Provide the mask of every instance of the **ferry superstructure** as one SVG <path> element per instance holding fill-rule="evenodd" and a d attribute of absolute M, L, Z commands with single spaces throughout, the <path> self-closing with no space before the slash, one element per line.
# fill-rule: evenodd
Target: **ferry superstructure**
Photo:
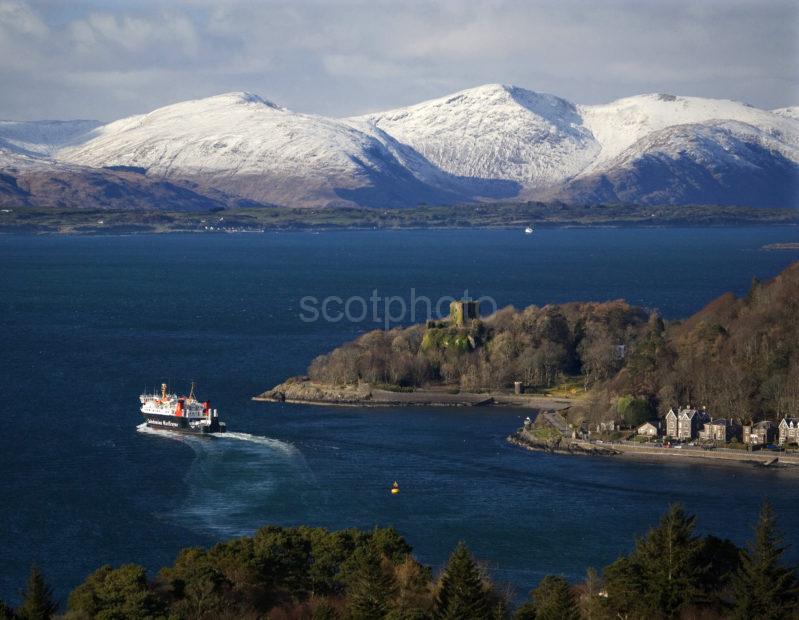
<path fill-rule="evenodd" d="M 219 421 L 217 409 L 212 409 L 209 401 L 201 402 L 195 398 L 193 383 L 189 396 L 181 396 L 168 392 L 168 387 L 165 382 L 161 387 L 160 394 L 141 394 L 139 398 L 141 405 L 140 410 L 145 419 L 147 426 L 153 428 L 188 433 L 205 434 L 226 432 L 226 424 Z"/>

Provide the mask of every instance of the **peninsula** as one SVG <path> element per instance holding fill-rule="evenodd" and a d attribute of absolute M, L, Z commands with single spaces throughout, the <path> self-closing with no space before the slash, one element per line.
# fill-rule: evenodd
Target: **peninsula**
<path fill-rule="evenodd" d="M 732 449 L 731 459 L 770 462 L 777 454 L 749 458 L 753 450 L 780 449 L 782 462 L 790 462 L 786 449 L 799 457 L 799 305 L 799 263 L 794 263 L 770 282 L 753 281 L 745 298 L 726 294 L 684 321 L 665 322 L 658 314 L 620 301 L 506 308 L 482 318 L 478 301 L 453 301 L 447 318 L 405 328 L 370 332 L 312 361 L 307 376 L 292 378 L 257 396 L 256 400 L 348 406 L 511 406 L 531 409 L 530 428 L 520 429 L 512 442 L 552 450 L 552 440 L 590 452 L 605 452 L 609 442 L 617 442 L 610 452 L 645 453 L 643 448 L 662 449 L 691 444 L 690 448 L 668 454 L 720 458 Z"/>

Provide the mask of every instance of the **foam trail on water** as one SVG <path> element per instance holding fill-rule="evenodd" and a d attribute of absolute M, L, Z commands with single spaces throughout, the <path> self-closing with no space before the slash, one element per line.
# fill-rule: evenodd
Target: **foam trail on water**
<path fill-rule="evenodd" d="M 213 433 L 205 435 L 193 434 L 187 434 L 166 429 L 156 429 L 149 427 L 145 422 L 136 427 L 137 432 L 157 436 L 167 437 L 180 440 L 189 440 L 204 437 L 208 437 L 216 439 L 229 439 L 257 444 L 276 450 L 283 452 L 287 455 L 298 455 L 299 451 L 293 444 L 265 436 L 254 435 L 247 433 L 235 432 Z"/>
<path fill-rule="evenodd" d="M 281 451 L 288 455 L 294 455 L 299 454 L 298 449 L 292 444 L 275 439 L 263 436 L 253 435 L 248 433 L 232 432 L 226 432 L 224 433 L 214 433 L 213 437 L 221 439 L 230 439 L 258 444 L 266 446 L 273 449 Z"/>
<path fill-rule="evenodd" d="M 311 497 L 316 494 L 316 481 L 301 452 L 295 445 L 269 437 L 238 432 L 215 433 L 203 436 L 150 428 L 144 423 L 137 426 L 137 431 L 145 434 L 179 441 L 193 449 L 194 457 L 184 477 L 186 495 L 178 508 L 161 514 L 172 520 L 211 532 L 216 536 L 228 537 L 246 534 L 267 523 L 285 521 L 289 515 L 305 510 Z"/>

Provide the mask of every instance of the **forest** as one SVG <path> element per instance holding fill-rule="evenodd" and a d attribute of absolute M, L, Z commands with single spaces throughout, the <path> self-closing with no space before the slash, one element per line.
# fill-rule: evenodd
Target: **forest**
<path fill-rule="evenodd" d="M 307 371 L 311 380 L 329 384 L 351 384 L 363 382 L 400 390 L 435 385 L 472 392 L 508 389 L 518 380 L 531 391 L 545 391 L 569 381 L 581 385 L 583 396 L 569 414 L 590 421 L 625 415 L 633 402 L 637 420 L 665 414 L 670 407 L 689 404 L 706 407 L 713 417 L 733 417 L 745 422 L 799 415 L 799 263 L 794 263 L 768 283 L 753 280 L 746 296 L 739 298 L 727 293 L 684 321 L 664 321 L 654 309 L 637 308 L 622 301 L 533 306 L 520 310 L 507 307 L 487 317 L 458 326 L 446 320 L 385 331 L 373 331 L 314 360 Z"/>
<path fill-rule="evenodd" d="M 369 532 L 347 530 L 332 532 L 320 528 L 267 526 L 253 535 L 219 543 L 209 549 L 193 548 L 181 550 L 172 566 L 162 568 L 152 579 L 141 565 L 103 566 L 91 574 L 69 594 L 63 617 L 41 570 L 32 567 L 20 604 L 15 610 L 0 601 L 0 619 L 47 620 L 56 616 L 72 620 L 168 618 L 172 619 L 375 620 L 481 620 L 488 619 L 539 620 L 635 618 L 694 618 L 789 619 L 799 612 L 799 584 L 795 570 L 784 565 L 784 544 L 771 508 L 764 503 L 750 542 L 743 550 L 728 540 L 696 534 L 696 520 L 679 505 L 671 505 L 656 525 L 635 541 L 633 549 L 600 571 L 588 568 L 584 580 L 574 584 L 557 575 L 546 576 L 520 601 L 509 588 L 492 581 L 484 568 L 461 542 L 438 574 L 415 560 L 406 541 L 393 528 L 376 528 Z"/>

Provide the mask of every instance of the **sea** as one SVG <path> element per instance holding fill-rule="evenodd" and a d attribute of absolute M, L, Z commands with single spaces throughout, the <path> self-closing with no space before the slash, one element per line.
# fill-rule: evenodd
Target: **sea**
<path fill-rule="evenodd" d="M 521 596 L 548 573 L 579 580 L 590 566 L 600 568 L 631 549 L 635 537 L 646 532 L 673 501 L 697 516 L 698 531 L 745 543 L 764 499 L 770 499 L 784 528 L 794 525 L 799 503 L 799 475 L 786 471 L 688 462 L 666 463 L 532 453 L 506 444 L 505 437 L 521 425 L 527 411 L 499 408 L 406 408 L 366 409 L 262 403 L 250 399 L 289 376 L 302 374 L 315 357 L 367 331 L 420 321 L 455 297 L 481 298 L 483 308 L 623 298 L 677 321 L 724 293 L 745 294 L 753 278 L 770 279 L 799 257 L 799 251 L 765 251 L 764 244 L 799 241 L 798 228 L 748 227 L 744 228 L 612 228 L 540 229 L 530 236 L 519 230 L 413 230 L 111 236 L 0 236 L 0 596 L 16 604 L 31 563 L 39 565 L 61 601 L 92 571 L 104 564 L 140 563 L 151 573 L 173 561 L 179 549 L 251 534 L 263 525 L 310 525 L 331 528 L 394 526 L 414 548 L 417 559 L 439 570 L 458 541 L 464 541 L 497 581 Z M 163 383 L 184 394 L 195 381 L 197 396 L 212 401 L 231 432 L 220 438 L 187 438 L 142 429 L 138 395 Z M 799 548 L 791 547 L 787 559 L 799 563 Z M 388 493 L 396 479 L 402 492 Z"/>

